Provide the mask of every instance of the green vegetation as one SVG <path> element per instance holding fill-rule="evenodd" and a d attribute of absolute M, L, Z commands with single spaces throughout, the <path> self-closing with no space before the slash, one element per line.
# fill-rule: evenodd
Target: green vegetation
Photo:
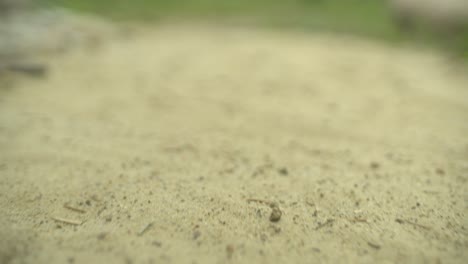
<path fill-rule="evenodd" d="M 47 4 L 57 5 L 81 11 L 97 13 L 121 20 L 135 19 L 149 21 L 167 18 L 202 18 L 222 20 L 227 20 L 237 18 L 243 18 L 256 19 L 258 23 L 269 24 L 276 26 L 292 26 L 322 28 L 343 31 L 352 31 L 361 32 L 365 34 L 390 35 L 395 33 L 384 4 L 383 0 L 251 0 L 181 0 L 177 1 L 165 0 L 41 0 Z"/>
<path fill-rule="evenodd" d="M 42 4 L 66 7 L 75 10 L 103 15 L 119 20 L 134 20 L 151 22 L 166 18 L 195 19 L 200 18 L 219 22 L 242 18 L 252 20 L 259 25 L 281 27 L 292 27 L 307 30 L 322 30 L 344 32 L 393 41 L 408 39 L 408 37 L 399 33 L 392 21 L 384 0 L 177 0 L 47 0 L 39 0 Z M 468 49 L 468 36 L 455 45 L 467 53 Z M 428 35 L 422 37 L 425 41 L 430 40 L 435 44 L 440 44 Z"/>

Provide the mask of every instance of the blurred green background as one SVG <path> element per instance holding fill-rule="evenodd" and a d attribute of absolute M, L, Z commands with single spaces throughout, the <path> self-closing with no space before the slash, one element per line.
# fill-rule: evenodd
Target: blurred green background
<path fill-rule="evenodd" d="M 119 21 L 132 21 L 155 22 L 167 19 L 179 19 L 186 20 L 193 19 L 213 21 L 217 23 L 244 22 L 259 26 L 291 28 L 315 31 L 330 31 L 354 34 L 387 41 L 413 41 L 420 44 L 427 43 L 450 50 L 462 55 L 465 59 L 468 58 L 468 34 L 458 37 L 455 43 L 449 43 L 430 33 L 423 30 L 417 34 L 402 34 L 391 20 L 391 15 L 385 0 L 173 0 L 40 0 L 41 4 L 64 7 L 79 11 L 93 13 L 106 16 Z"/>

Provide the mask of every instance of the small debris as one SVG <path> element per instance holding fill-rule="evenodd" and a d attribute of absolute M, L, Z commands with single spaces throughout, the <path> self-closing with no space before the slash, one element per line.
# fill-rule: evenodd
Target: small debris
<path fill-rule="evenodd" d="M 201 236 L 201 232 L 199 230 L 195 230 L 193 233 L 193 240 L 196 240 Z"/>
<path fill-rule="evenodd" d="M 351 218 L 353 219 L 348 219 L 350 222 L 357 223 L 357 222 L 362 223 L 368 223 L 368 220 L 364 218 Z"/>
<path fill-rule="evenodd" d="M 367 242 L 368 245 L 373 248 L 377 250 L 378 250 L 382 247 L 379 245 L 371 242 Z"/>
<path fill-rule="evenodd" d="M 318 215 L 319 210 L 316 204 L 308 201 L 306 201 L 306 204 L 310 206 L 314 207 L 314 211 L 312 216 L 317 217 Z"/>
<path fill-rule="evenodd" d="M 259 199 L 255 199 L 251 198 L 252 199 L 247 199 L 247 202 L 255 202 L 264 204 L 269 206 L 272 210 L 269 219 L 272 222 L 277 222 L 281 219 L 282 213 L 282 212 L 279 207 L 278 203 L 274 202 L 270 202 L 263 200 Z"/>
<path fill-rule="evenodd" d="M 271 235 L 282 233 L 281 232 L 282 229 L 277 225 L 271 224 L 269 228 L 270 232 L 271 230 Z"/>
<path fill-rule="evenodd" d="M 154 222 L 151 222 L 149 223 L 138 232 L 138 236 L 142 236 L 145 232 L 153 226 Z"/>
<path fill-rule="evenodd" d="M 158 241 L 157 242 L 156 240 L 152 242 L 152 246 L 153 245 L 157 247 L 161 247 L 162 245 L 162 243 Z"/>
<path fill-rule="evenodd" d="M 82 214 L 86 213 L 86 211 L 82 209 L 74 207 L 68 204 L 64 204 L 64 208 L 80 213 L 82 213 Z"/>
<path fill-rule="evenodd" d="M 289 173 L 287 168 L 283 167 L 282 169 L 281 167 L 278 171 L 278 173 L 284 176 L 287 176 Z"/>
<path fill-rule="evenodd" d="M 262 165 L 257 167 L 254 171 L 251 176 L 254 178 L 259 175 L 262 175 L 267 171 L 273 168 L 273 164 L 269 163 Z"/>
<path fill-rule="evenodd" d="M 77 220 L 69 219 L 58 217 L 52 217 L 52 219 L 58 222 L 59 222 L 72 225 L 80 225 L 84 222 Z"/>
<path fill-rule="evenodd" d="M 269 219 L 270 219 L 271 222 L 277 222 L 281 219 L 282 213 L 282 211 L 278 208 L 280 207 L 273 207 L 272 205 L 271 210 L 272 208 L 272 212 Z"/>
<path fill-rule="evenodd" d="M 264 204 L 268 205 L 271 203 L 269 202 L 264 200 L 252 198 L 248 199 L 247 198 L 247 202 L 255 202 Z"/>
<path fill-rule="evenodd" d="M 321 252 L 320 248 L 314 248 L 316 247 L 310 249 L 313 251 L 319 253 Z"/>
<path fill-rule="evenodd" d="M 104 206 L 100 209 L 99 210 L 97 213 L 98 216 L 100 216 L 103 211 L 107 209 L 107 206 Z"/>
<path fill-rule="evenodd" d="M 370 168 L 372 169 L 376 169 L 380 168 L 380 164 L 379 163 L 374 161 L 375 162 L 371 162 L 370 164 Z"/>
<path fill-rule="evenodd" d="M 332 218 L 328 219 L 327 218 L 326 222 L 322 223 L 317 226 L 315 230 L 318 230 L 326 226 L 331 225 L 334 221 L 334 219 L 330 219 Z"/>
<path fill-rule="evenodd" d="M 396 222 L 400 224 L 406 224 L 404 223 L 408 224 L 418 227 L 428 230 L 432 229 L 431 228 L 427 226 L 416 223 L 408 220 L 400 219 L 396 218 L 398 219 L 395 219 Z"/>

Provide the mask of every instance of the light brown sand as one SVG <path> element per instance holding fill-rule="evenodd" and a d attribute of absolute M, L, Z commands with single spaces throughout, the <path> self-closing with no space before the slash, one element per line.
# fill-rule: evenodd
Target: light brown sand
<path fill-rule="evenodd" d="M 125 41 L 115 41 L 97 50 L 79 52 L 53 59 L 50 77 L 44 81 L 21 79 L 15 88 L 0 90 L 0 263 L 446 263 L 461 263 L 468 258 L 468 78 L 444 64 L 440 56 L 410 49 L 406 50 L 337 36 L 279 33 L 240 29 L 162 27 Z M 269 222 L 271 209 L 263 203 L 247 202 L 249 198 L 278 202 L 283 215 L 278 223 Z M 74 225 L 57 222 L 53 217 L 66 218 L 83 223 Z M 65 203 L 85 211 L 81 213 L 63 207 Z"/>

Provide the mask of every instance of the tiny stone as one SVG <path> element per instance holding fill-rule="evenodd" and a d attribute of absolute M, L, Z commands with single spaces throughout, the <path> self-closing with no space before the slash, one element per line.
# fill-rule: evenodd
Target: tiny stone
<path fill-rule="evenodd" d="M 371 162 L 370 165 L 371 168 L 374 169 L 378 169 L 380 166 L 380 164 L 376 162 Z"/>
<path fill-rule="evenodd" d="M 373 248 L 377 250 L 378 250 L 382 247 L 380 245 L 370 242 L 368 242 L 368 245 Z"/>
<path fill-rule="evenodd" d="M 282 215 L 282 214 L 281 210 L 277 207 L 273 207 L 272 210 L 272 212 L 270 216 L 270 221 L 273 222 L 278 222 L 280 219 Z"/>
<path fill-rule="evenodd" d="M 283 167 L 284 168 L 280 168 L 278 171 L 278 173 L 285 176 L 288 175 L 288 171 L 287 168 Z"/>
<path fill-rule="evenodd" d="M 153 245 L 157 247 L 161 247 L 162 245 L 162 243 L 158 241 L 153 241 L 152 244 Z"/>

